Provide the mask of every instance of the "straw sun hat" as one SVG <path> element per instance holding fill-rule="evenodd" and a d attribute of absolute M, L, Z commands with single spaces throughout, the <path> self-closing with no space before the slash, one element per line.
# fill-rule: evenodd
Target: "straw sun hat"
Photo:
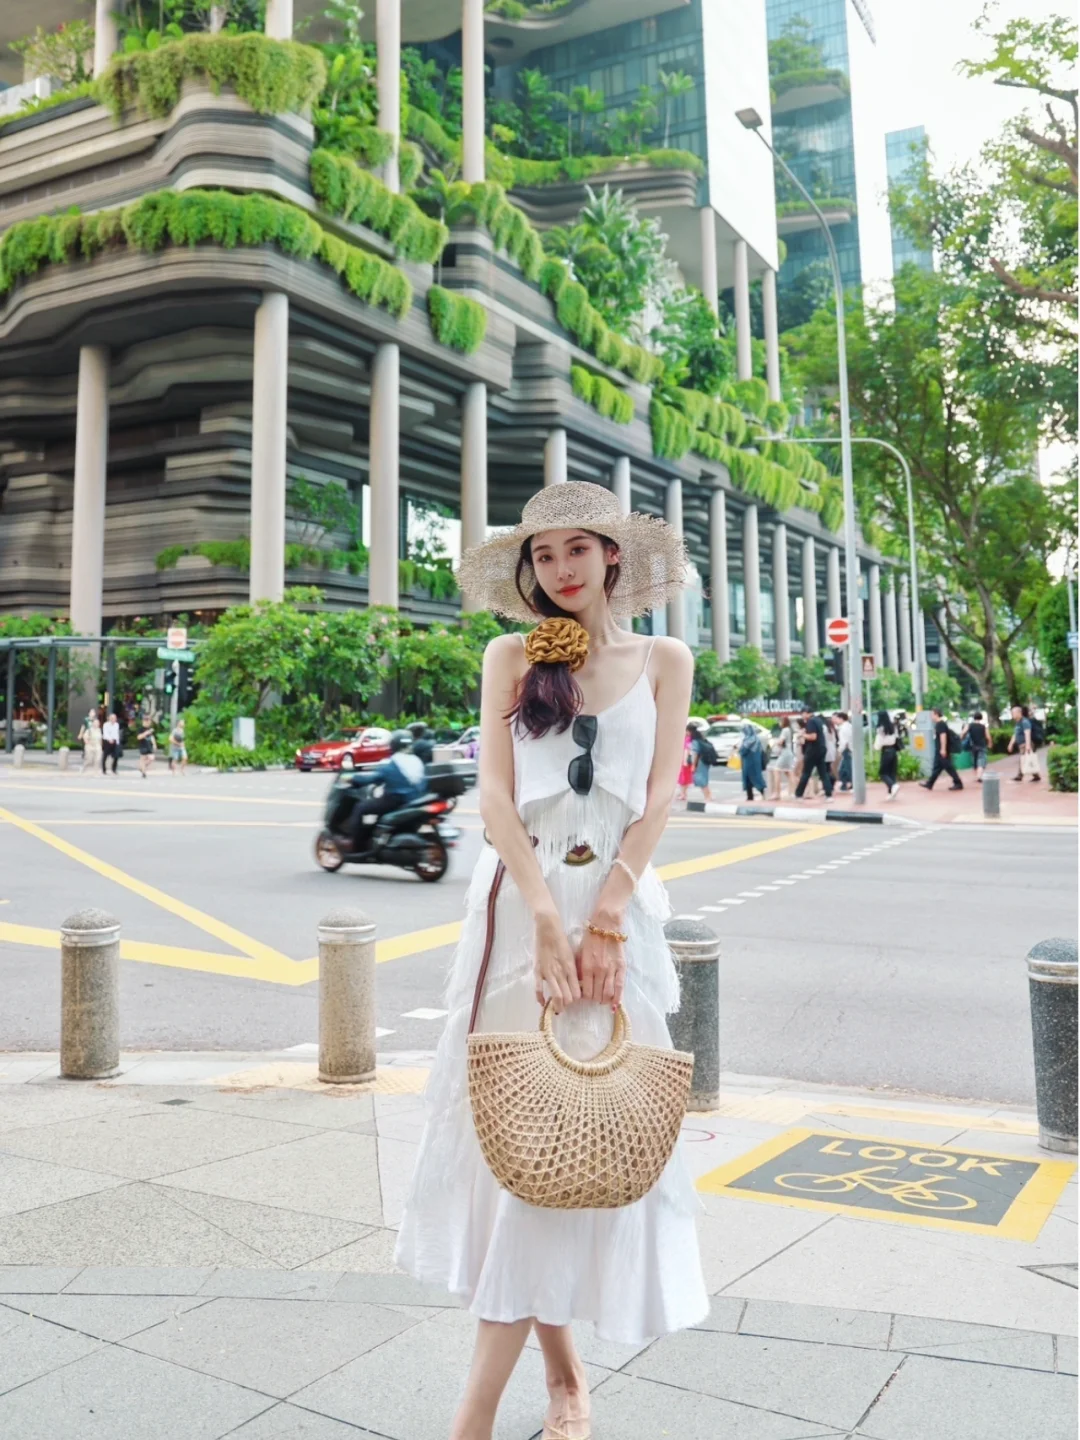
<path fill-rule="evenodd" d="M 556 529 L 580 528 L 608 537 L 620 547 L 620 574 L 609 599 L 614 616 L 638 616 L 663 605 L 687 583 L 689 562 L 683 539 L 665 521 L 636 512 L 623 514 L 615 495 L 604 487 L 586 482 L 567 482 L 545 488 L 529 499 L 523 509 L 521 524 L 465 551 L 457 570 L 459 584 L 474 603 L 515 620 L 533 621 L 537 614 L 524 603 L 515 585 L 515 573 L 523 542 L 539 532 Z M 526 562 L 521 575 L 522 588 L 529 595 L 537 582 L 532 566 Z"/>

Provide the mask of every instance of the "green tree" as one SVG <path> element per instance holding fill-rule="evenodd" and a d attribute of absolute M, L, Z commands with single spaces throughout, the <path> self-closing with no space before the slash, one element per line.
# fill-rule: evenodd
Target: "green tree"
<path fill-rule="evenodd" d="M 827 678 L 824 658 L 820 656 L 808 657 L 793 655 L 787 664 L 779 669 L 776 687 L 773 693 L 776 698 L 788 698 L 801 700 L 815 711 L 835 710 L 840 700 L 840 687 Z"/>
<path fill-rule="evenodd" d="M 696 83 L 693 77 L 682 71 L 665 72 L 661 69 L 658 76 L 663 97 L 664 113 L 664 125 L 663 148 L 669 148 L 671 124 L 675 103 L 681 97 L 694 91 Z"/>
<path fill-rule="evenodd" d="M 728 380 L 735 379 L 735 365 L 730 343 L 721 322 L 702 292 L 691 287 L 676 287 L 663 300 L 660 323 L 653 331 L 653 340 L 665 363 L 664 386 L 684 386 L 712 395 L 718 395 Z"/>
<path fill-rule="evenodd" d="M 872 703 L 874 708 L 901 709 L 911 712 L 915 707 L 915 700 L 912 676 L 906 672 L 898 672 L 886 667 L 881 667 L 872 685 Z"/>
<path fill-rule="evenodd" d="M 470 693 L 477 684 L 483 657 L 461 628 L 436 624 L 422 630 L 401 619 L 390 652 L 391 669 L 398 682 L 399 702 L 402 712 L 424 716 L 441 711 L 459 712 L 469 708 Z"/>
<path fill-rule="evenodd" d="M 813 38 L 813 29 L 811 21 L 803 15 L 795 15 L 788 19 L 781 34 L 769 42 L 768 49 L 769 71 L 771 77 L 820 68 L 824 62 L 822 44 Z"/>
<path fill-rule="evenodd" d="M 579 148 L 583 153 L 585 146 L 585 131 L 586 115 L 601 113 L 605 105 L 604 92 L 593 89 L 586 85 L 574 86 L 567 98 L 568 119 L 567 124 L 567 155 L 572 155 L 572 117 L 576 115 L 579 121 Z"/>
<path fill-rule="evenodd" d="M 962 693 L 959 682 L 952 676 L 938 669 L 932 669 L 929 673 L 924 698 L 925 705 L 929 708 L 936 708 L 947 714 L 956 712 L 961 707 Z M 998 712 L 996 708 L 987 711 L 991 717 L 995 717 Z"/>
<path fill-rule="evenodd" d="M 93 56 L 95 41 L 93 25 L 83 19 L 76 19 L 59 25 L 55 30 L 46 31 L 39 25 L 31 36 L 11 42 L 9 48 L 22 58 L 28 73 L 41 76 L 50 76 L 63 86 L 75 85 L 89 81 L 93 75 Z"/>
<path fill-rule="evenodd" d="M 1073 683 L 1074 675 L 1072 653 L 1068 646 L 1068 635 L 1070 628 L 1070 606 L 1066 581 L 1061 581 L 1044 592 L 1038 604 L 1037 613 L 1037 643 L 1039 655 L 1048 678 L 1055 686 L 1066 687 Z"/>
<path fill-rule="evenodd" d="M 607 129 L 609 149 L 612 154 L 638 153 L 643 149 L 646 135 L 656 125 L 659 113 L 654 93 L 648 85 L 641 85 L 638 91 L 637 99 L 631 107 L 618 111 Z"/>
<path fill-rule="evenodd" d="M 297 543 L 307 550 L 317 551 L 325 548 L 327 537 L 336 532 L 346 532 L 354 545 L 360 539 L 360 511 L 345 486 L 334 483 L 316 484 L 299 475 L 289 486 L 286 499 L 287 509 L 297 531 Z"/>
<path fill-rule="evenodd" d="M 777 669 L 754 647 L 741 647 L 728 662 L 721 664 L 713 650 L 700 651 L 695 658 L 694 698 L 697 704 L 709 704 L 723 710 L 734 710 L 740 703 L 776 693 Z"/>
<path fill-rule="evenodd" d="M 524 68 L 518 74 L 518 105 L 520 120 L 517 127 L 521 151 L 526 158 L 559 159 L 564 151 L 566 142 L 564 126 L 555 116 L 566 106 L 567 97 L 553 87 L 547 76 L 540 69 Z"/>

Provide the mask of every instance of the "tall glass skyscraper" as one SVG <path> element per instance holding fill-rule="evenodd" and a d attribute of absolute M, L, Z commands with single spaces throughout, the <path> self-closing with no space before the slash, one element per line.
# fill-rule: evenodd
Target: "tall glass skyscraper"
<path fill-rule="evenodd" d="M 924 126 L 915 126 L 887 133 L 885 139 L 887 172 L 890 187 L 910 179 L 926 161 L 927 138 Z M 892 256 L 894 273 L 905 264 L 911 263 L 924 270 L 933 270 L 933 256 L 931 252 L 918 246 L 910 237 L 891 223 Z"/>

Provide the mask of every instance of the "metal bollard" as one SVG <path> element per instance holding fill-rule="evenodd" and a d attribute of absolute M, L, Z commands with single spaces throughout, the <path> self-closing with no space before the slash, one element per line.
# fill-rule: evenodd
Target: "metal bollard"
<path fill-rule="evenodd" d="M 58 751 L 58 770 L 65 773 L 69 767 L 70 748 L 66 746 L 61 746 Z"/>
<path fill-rule="evenodd" d="M 1052 938 L 1036 944 L 1027 956 L 1040 1148 L 1077 1154 L 1077 990 L 1078 970 L 1077 943 L 1074 939 Z"/>
<path fill-rule="evenodd" d="M 679 975 L 681 999 L 679 1011 L 669 1017 L 669 1028 L 675 1048 L 693 1053 L 695 1062 L 688 1111 L 706 1111 L 715 1108 L 719 1100 L 719 971 L 720 939 L 711 926 L 697 920 L 675 919 L 666 923 L 664 930 Z"/>
<path fill-rule="evenodd" d="M 60 1073 L 63 1077 L 78 1079 L 102 1079 L 119 1073 L 119 923 L 113 916 L 93 907 L 71 914 L 61 927 L 62 1000 Z"/>
<path fill-rule="evenodd" d="M 318 926 L 319 968 L 319 1080 L 329 1083 L 364 1083 L 375 1079 L 375 924 L 363 911 L 343 908 L 326 915 Z"/>
<path fill-rule="evenodd" d="M 1000 778 L 997 774 L 984 773 L 982 785 L 982 808 L 984 817 L 991 818 L 1000 818 Z"/>
<path fill-rule="evenodd" d="M 25 745 L 21 743 L 14 745 L 12 764 L 14 769 L 21 769 L 23 765 L 25 754 Z"/>

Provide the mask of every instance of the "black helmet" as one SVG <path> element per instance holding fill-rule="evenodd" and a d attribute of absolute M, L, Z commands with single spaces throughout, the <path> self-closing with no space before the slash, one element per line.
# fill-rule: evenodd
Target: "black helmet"
<path fill-rule="evenodd" d="M 400 729 L 392 732 L 389 743 L 391 754 L 395 754 L 404 749 L 408 748 L 413 743 L 413 737 L 410 731 Z"/>

